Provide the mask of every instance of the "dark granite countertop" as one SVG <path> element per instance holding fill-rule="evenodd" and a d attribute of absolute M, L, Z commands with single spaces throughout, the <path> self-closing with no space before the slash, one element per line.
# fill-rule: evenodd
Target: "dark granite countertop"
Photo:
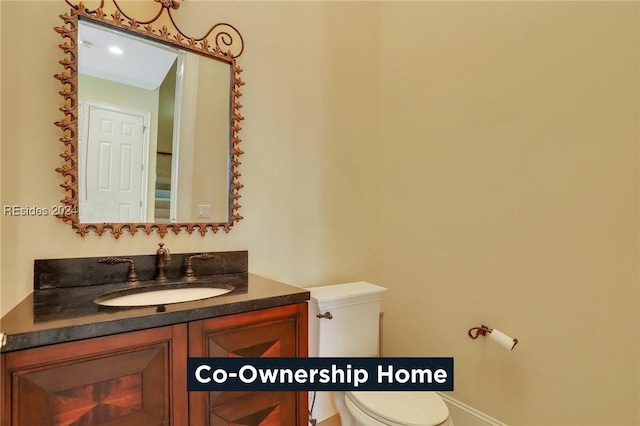
<path fill-rule="evenodd" d="M 97 297 L 129 287 L 124 284 L 106 284 L 77 287 L 38 288 L 3 317 L 0 323 L 0 331 L 7 335 L 7 341 L 1 352 L 6 352 L 35 347 L 162 326 L 303 302 L 309 300 L 309 291 L 244 272 L 200 277 L 199 281 L 206 281 L 215 286 L 233 286 L 234 290 L 224 295 L 201 300 L 155 306 L 116 308 L 101 306 L 93 302 Z M 138 286 L 154 286 L 153 282 L 143 281 Z"/>

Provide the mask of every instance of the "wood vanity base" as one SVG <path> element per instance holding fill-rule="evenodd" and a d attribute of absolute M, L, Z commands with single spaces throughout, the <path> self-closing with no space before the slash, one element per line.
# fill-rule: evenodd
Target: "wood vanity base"
<path fill-rule="evenodd" d="M 307 303 L 298 303 L 284 306 L 96 338 L 16 351 L 2 354 L 2 426 L 81 425 L 145 426 L 149 425 L 202 426 L 206 425 L 301 426 L 307 423 L 307 393 L 283 392 L 186 392 L 186 357 L 307 357 Z"/>

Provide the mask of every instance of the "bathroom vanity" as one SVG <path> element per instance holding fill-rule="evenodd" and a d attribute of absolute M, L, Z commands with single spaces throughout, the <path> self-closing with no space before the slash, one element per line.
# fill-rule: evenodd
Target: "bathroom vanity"
<path fill-rule="evenodd" d="M 34 292 L 2 318 L 1 329 L 8 339 L 2 349 L 2 425 L 108 424 L 113 425 L 304 425 L 307 421 L 307 397 L 303 392 L 187 392 L 186 363 L 188 357 L 307 357 L 307 309 L 308 291 L 247 273 L 247 252 L 218 253 L 214 260 L 198 263 L 197 282 L 233 289 L 222 296 L 179 303 L 133 307 L 108 307 L 95 303 L 102 295 L 133 288 L 152 289 L 159 284 L 152 281 L 154 256 L 131 256 L 138 268 L 140 283 L 105 282 L 117 275 L 124 282 L 127 267 L 124 263 L 111 266 L 99 264 L 95 258 L 36 261 Z M 187 255 L 174 255 L 166 274 L 179 287 Z"/>
<path fill-rule="evenodd" d="M 248 273 L 246 252 L 170 254 L 161 244 L 155 256 L 35 260 L 33 292 L 2 318 L 0 325 L 0 422 L 3 426 L 60 425 L 303 425 L 307 423 L 307 396 L 300 392 L 187 392 L 187 357 L 307 357 L 307 291 Z M 233 25 L 219 21 L 202 35 L 191 36 L 176 26 L 173 14 L 181 6 L 178 0 L 147 1 L 140 9 L 102 0 L 94 10 L 75 0 L 64 0 L 69 7 L 54 30 L 61 36 L 61 71 L 54 76 L 62 85 L 58 136 L 63 145 L 59 172 L 65 193 L 60 208 L 51 212 L 79 234 L 147 236 L 156 231 L 160 239 L 171 233 L 189 237 L 230 230 L 240 219 L 240 139 L 242 70 L 236 61 L 245 48 L 241 34 Z M 123 60 L 114 61 L 103 46 L 127 46 L 118 52 Z M 192 298 L 192 291 L 218 295 Z M 129 296 L 135 296 L 138 305 L 132 305 Z"/>

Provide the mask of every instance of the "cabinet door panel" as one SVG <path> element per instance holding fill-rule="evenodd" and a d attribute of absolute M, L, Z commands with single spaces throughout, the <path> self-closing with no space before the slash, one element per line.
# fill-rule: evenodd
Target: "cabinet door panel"
<path fill-rule="evenodd" d="M 244 327 L 233 331 L 205 332 L 208 345 L 206 357 L 296 357 L 296 320 L 292 318 L 286 318 L 275 322 Z"/>
<path fill-rule="evenodd" d="M 190 357 L 294 357 L 307 355 L 306 333 L 301 333 L 301 328 L 306 329 L 306 303 L 242 314 L 200 321 L 189 325 L 190 341 Z M 302 425 L 301 419 L 305 417 L 300 412 L 306 412 L 306 398 L 294 392 L 209 392 L 205 394 L 193 392 L 190 396 L 192 426 L 204 424 L 219 426 L 243 425 L 260 426 L 287 426 Z M 300 340 L 300 334 L 305 335 L 305 341 Z"/>
<path fill-rule="evenodd" d="M 138 425 L 168 425 L 171 411 L 178 409 L 170 391 L 171 381 L 169 375 L 172 368 L 172 326 L 156 329 L 67 343 L 6 354 L 4 385 L 10 396 L 4 402 L 4 409 L 11 411 L 10 419 L 6 424 L 24 426 L 57 425 Z M 182 326 L 182 333 L 186 334 L 186 327 Z M 186 404 L 181 408 L 186 411 Z"/>
<path fill-rule="evenodd" d="M 164 418 L 166 409 L 164 397 L 167 391 L 167 382 L 164 372 L 167 355 L 167 347 L 159 345 L 148 349 L 125 354 L 55 366 L 50 366 L 46 369 L 38 371 L 23 370 L 14 374 L 15 401 L 19 408 L 19 418 L 24 418 L 30 415 L 34 407 L 41 407 L 41 411 L 50 412 L 54 424 L 99 424 L 114 420 L 129 421 L 131 416 L 137 414 L 142 417 L 147 424 L 157 424 Z M 24 404 L 25 400 L 30 400 L 30 404 Z"/>
<path fill-rule="evenodd" d="M 232 394 L 216 400 L 211 404 L 210 416 L 208 424 L 213 426 L 244 425 L 257 425 L 262 426 L 279 425 L 295 425 L 295 394 L 291 392 L 222 392 L 221 394 Z"/>

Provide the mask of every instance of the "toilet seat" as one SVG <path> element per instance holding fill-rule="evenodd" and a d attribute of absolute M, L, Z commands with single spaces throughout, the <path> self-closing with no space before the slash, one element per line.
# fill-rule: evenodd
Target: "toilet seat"
<path fill-rule="evenodd" d="M 387 425 L 398 426 L 438 426 L 448 424 L 449 413 L 446 405 L 439 395 L 434 392 L 380 392 L 356 391 L 347 393 L 347 397 L 356 407 L 367 415 Z"/>

